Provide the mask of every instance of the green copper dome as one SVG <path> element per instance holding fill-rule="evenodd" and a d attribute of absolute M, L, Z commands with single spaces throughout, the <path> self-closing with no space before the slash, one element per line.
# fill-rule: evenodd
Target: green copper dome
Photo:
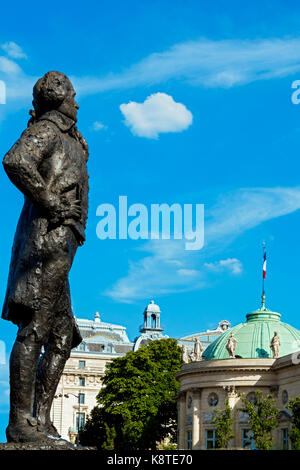
<path fill-rule="evenodd" d="M 280 340 L 279 357 L 287 355 L 300 350 L 300 330 L 280 321 L 281 315 L 262 306 L 262 308 L 248 314 L 246 322 L 239 324 L 225 332 L 207 347 L 203 355 L 204 360 L 221 359 L 229 358 L 229 354 L 226 348 L 226 344 L 229 336 L 233 333 L 237 341 L 235 352 L 235 356 L 239 358 L 272 358 L 273 356 L 270 344 L 275 332 L 277 332 Z"/>

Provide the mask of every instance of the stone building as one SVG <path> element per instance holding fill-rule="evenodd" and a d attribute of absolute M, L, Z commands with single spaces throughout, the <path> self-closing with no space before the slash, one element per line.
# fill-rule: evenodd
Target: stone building
<path fill-rule="evenodd" d="M 140 327 L 140 334 L 131 343 L 126 332 L 126 327 L 101 321 L 98 311 L 93 320 L 81 319 L 76 320 L 83 339 L 82 343 L 76 348 L 72 350 L 71 355 L 66 365 L 57 389 L 51 412 L 51 416 L 54 424 L 63 438 L 68 439 L 75 443 L 79 428 L 83 426 L 88 415 L 96 404 L 96 397 L 101 387 L 106 365 L 115 358 L 123 356 L 130 351 L 136 351 L 142 346 L 153 340 L 169 337 L 163 334 L 164 329 L 161 323 L 161 311 L 158 305 L 152 300 L 146 307 L 143 313 L 143 323 Z M 230 323 L 226 320 L 219 323 L 217 329 L 197 333 L 178 339 L 179 345 L 185 345 L 188 351 L 192 353 L 195 338 L 199 336 L 205 348 L 223 332 L 230 327 Z"/>
<path fill-rule="evenodd" d="M 85 423 L 87 416 L 96 404 L 96 397 L 101 387 L 102 377 L 104 376 L 106 364 L 113 359 L 124 355 L 133 349 L 133 343 L 129 341 L 125 327 L 104 322 L 101 321 L 98 311 L 93 320 L 81 319 L 77 319 L 77 323 L 83 338 L 82 342 L 77 348 L 73 349 L 70 357 L 67 362 L 56 392 L 51 412 L 51 416 L 54 424 L 63 438 L 75 442 L 78 431 Z"/>
<path fill-rule="evenodd" d="M 213 421 L 215 408 L 224 409 L 226 397 L 233 411 L 234 421 L 234 438 L 229 445 L 233 448 L 250 448 L 255 446 L 253 441 L 247 416 L 240 411 L 241 403 L 238 393 L 244 393 L 249 400 L 255 400 L 255 391 L 259 389 L 266 393 L 273 393 L 280 412 L 280 417 L 278 428 L 274 433 L 274 448 L 286 448 L 290 445 L 288 437 L 291 424 L 291 417 L 286 406 L 290 399 L 300 395 L 300 331 L 293 327 L 280 321 L 280 314 L 265 308 L 263 297 L 263 303 L 261 308 L 248 314 L 246 321 L 227 330 L 207 347 L 203 354 L 203 360 L 184 364 L 177 376 L 180 383 L 180 393 L 178 401 L 178 443 L 179 449 L 205 449 L 216 448 L 216 435 Z M 280 341 L 279 352 L 270 345 L 276 331 Z M 236 339 L 234 351 L 230 353 L 228 341 L 231 336 Z"/>

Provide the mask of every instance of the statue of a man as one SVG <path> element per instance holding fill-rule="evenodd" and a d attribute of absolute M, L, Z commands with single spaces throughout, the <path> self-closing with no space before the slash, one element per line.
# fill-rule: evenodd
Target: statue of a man
<path fill-rule="evenodd" d="M 196 361 L 201 361 L 202 359 L 202 354 L 204 350 L 204 349 L 198 337 L 195 340 L 194 350 Z"/>
<path fill-rule="evenodd" d="M 198 338 L 195 338 L 194 349 L 192 353 L 189 356 L 192 362 L 197 362 L 202 360 L 202 356 L 204 349 L 201 343 Z"/>
<path fill-rule="evenodd" d="M 234 335 L 234 333 L 231 333 L 228 339 L 226 344 L 226 348 L 231 358 L 235 358 L 235 351 L 237 343 L 238 342 Z"/>
<path fill-rule="evenodd" d="M 274 332 L 274 335 L 271 341 L 270 346 L 271 349 L 273 354 L 273 358 L 275 359 L 279 357 L 279 354 L 280 340 L 277 332 Z"/>
<path fill-rule="evenodd" d="M 33 442 L 49 440 L 60 436 L 50 420 L 50 410 L 58 383 L 72 348 L 77 346 L 82 340 L 71 310 L 70 293 L 68 277 L 77 248 L 84 243 L 88 208 L 88 176 L 87 171 L 88 149 L 86 142 L 76 127 L 78 105 L 75 100 L 75 92 L 71 83 L 63 73 L 49 72 L 35 83 L 33 91 L 33 110 L 27 128 L 3 160 L 4 169 L 12 182 L 25 196 L 24 206 L 20 216 L 14 240 L 6 295 L 3 308 L 2 317 L 18 325 L 18 333 L 10 358 L 10 417 L 6 433 L 8 442 Z M 42 346 L 45 351 L 41 357 Z"/>
<path fill-rule="evenodd" d="M 188 354 L 187 353 L 187 349 L 185 345 L 183 345 L 182 348 L 182 360 L 184 364 L 189 362 Z"/>

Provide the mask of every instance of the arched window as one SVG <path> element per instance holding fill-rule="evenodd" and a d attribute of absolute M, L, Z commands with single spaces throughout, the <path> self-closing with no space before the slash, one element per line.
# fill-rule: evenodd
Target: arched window
<path fill-rule="evenodd" d="M 86 349 L 86 343 L 82 342 L 83 343 L 79 343 L 81 344 L 76 348 L 81 351 L 85 351 Z"/>
<path fill-rule="evenodd" d="M 157 315 L 153 314 L 151 316 L 151 328 L 152 328 L 156 329 L 157 327 L 157 321 L 156 316 Z"/>

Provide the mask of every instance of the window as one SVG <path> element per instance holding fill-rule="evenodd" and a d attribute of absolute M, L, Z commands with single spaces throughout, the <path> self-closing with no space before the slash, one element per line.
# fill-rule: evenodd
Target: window
<path fill-rule="evenodd" d="M 282 447 L 284 450 L 288 450 L 289 449 L 288 432 L 288 428 L 285 428 L 281 430 L 282 432 Z"/>
<path fill-rule="evenodd" d="M 84 404 L 85 400 L 85 394 L 83 393 L 79 393 L 78 398 L 78 403 L 80 404 Z"/>
<path fill-rule="evenodd" d="M 190 450 L 192 449 L 192 432 L 193 431 L 189 430 L 187 432 L 187 449 Z"/>
<path fill-rule="evenodd" d="M 85 378 L 83 377 L 79 377 L 79 386 L 84 387 L 85 385 Z"/>
<path fill-rule="evenodd" d="M 206 430 L 206 449 L 215 449 L 216 447 L 216 430 L 212 429 L 210 430 Z"/>
<path fill-rule="evenodd" d="M 289 399 L 288 392 L 285 390 L 283 390 L 282 395 L 282 401 L 283 405 L 286 405 Z"/>
<path fill-rule="evenodd" d="M 85 423 L 85 414 L 83 413 L 77 413 L 76 416 L 76 430 L 77 432 L 84 427 Z"/>
<path fill-rule="evenodd" d="M 246 449 L 254 449 L 255 447 L 255 442 L 253 438 L 253 433 L 251 430 L 247 429 L 243 429 L 242 432 L 242 447 Z"/>
<path fill-rule="evenodd" d="M 86 362 L 82 360 L 80 360 L 79 363 L 79 368 L 84 368 L 86 364 Z"/>
<path fill-rule="evenodd" d="M 246 399 L 254 405 L 256 405 L 257 401 L 256 393 L 255 392 L 251 392 L 247 394 Z"/>

